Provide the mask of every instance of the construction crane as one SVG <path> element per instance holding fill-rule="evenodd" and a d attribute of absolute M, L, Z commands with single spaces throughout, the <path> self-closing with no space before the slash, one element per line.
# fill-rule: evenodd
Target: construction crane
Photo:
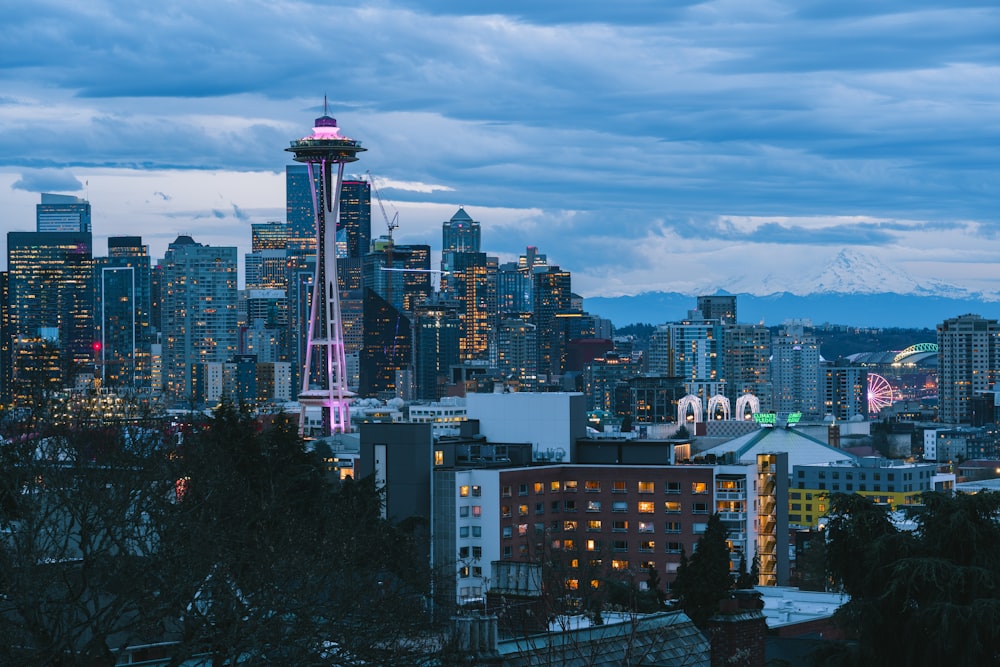
<path fill-rule="evenodd" d="M 399 214 L 397 210 L 391 219 L 387 214 L 382 197 L 377 187 L 373 175 L 369 169 L 367 173 L 371 189 L 375 196 L 383 218 L 386 224 L 388 242 L 386 248 L 386 268 L 390 270 L 393 268 L 393 251 L 394 247 L 393 232 L 399 225 L 398 218 Z M 392 279 L 389 275 L 386 285 L 386 299 L 391 305 L 392 301 Z"/>

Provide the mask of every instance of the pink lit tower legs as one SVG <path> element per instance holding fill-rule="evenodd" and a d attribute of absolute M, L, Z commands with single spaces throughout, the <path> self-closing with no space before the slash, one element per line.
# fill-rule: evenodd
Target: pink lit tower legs
<path fill-rule="evenodd" d="M 350 432 L 349 401 L 353 395 L 347 388 L 346 365 L 337 270 L 336 239 L 344 165 L 357 160 L 357 154 L 366 150 L 357 141 L 341 136 L 335 119 L 327 115 L 324 100 L 324 115 L 317 119 L 311 135 L 292 142 L 287 151 L 293 153 L 293 160 L 307 164 L 316 230 L 316 268 L 314 276 L 301 388 L 297 398 L 301 406 L 299 433 L 304 436 L 307 407 L 321 407 L 329 433 Z"/>

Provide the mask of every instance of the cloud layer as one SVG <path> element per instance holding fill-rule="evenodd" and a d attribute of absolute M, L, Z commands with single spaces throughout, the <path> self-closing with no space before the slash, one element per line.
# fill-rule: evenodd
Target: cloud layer
<path fill-rule="evenodd" d="M 325 94 L 344 131 L 368 147 L 357 169 L 374 173 L 385 200 L 400 211 L 399 240 L 440 245 L 440 224 L 461 204 L 482 223 L 485 249 L 509 259 L 533 244 L 573 274 L 576 292 L 609 295 L 660 289 L 749 291 L 790 282 L 852 245 L 914 277 L 994 291 L 1000 181 L 1000 10 L 993 2 L 813 2 L 726 0 L 712 2 L 544 3 L 374 2 L 363 6 L 322 2 L 169 2 L 159 3 L 41 1 L 6 10 L 0 36 L 0 204 L 5 230 L 31 229 L 38 191 L 89 193 L 97 236 L 141 231 L 156 255 L 182 230 L 204 243 L 248 246 L 250 222 L 283 218 L 283 172 L 288 142 L 307 133 Z"/>

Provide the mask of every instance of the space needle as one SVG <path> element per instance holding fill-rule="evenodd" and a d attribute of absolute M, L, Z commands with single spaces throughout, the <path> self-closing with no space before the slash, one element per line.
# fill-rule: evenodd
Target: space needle
<path fill-rule="evenodd" d="M 324 98 L 324 115 L 317 119 L 310 135 L 292 142 L 286 150 L 293 153 L 293 160 L 307 164 L 316 233 L 316 259 L 301 385 L 298 400 L 301 406 L 299 433 L 304 436 L 307 408 L 321 406 L 325 428 L 330 434 L 350 432 L 349 402 L 353 394 L 347 388 L 345 351 L 337 271 L 336 234 L 340 212 L 340 197 L 345 163 L 357 161 L 357 154 L 366 150 L 358 141 L 340 135 L 336 120 L 328 115 Z"/>

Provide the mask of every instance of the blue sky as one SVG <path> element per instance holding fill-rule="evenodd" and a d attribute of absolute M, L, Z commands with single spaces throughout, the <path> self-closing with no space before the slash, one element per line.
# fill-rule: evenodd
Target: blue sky
<path fill-rule="evenodd" d="M 713 2 L 399 2 L 169 1 L 154 3 L 37 0 L 7 5 L 0 27 L 0 226 L 4 231 L 32 229 L 39 192 L 76 194 L 92 200 L 96 251 L 103 254 L 107 235 L 140 233 L 156 258 L 180 232 L 206 244 L 249 246 L 249 223 L 283 219 L 287 142 L 307 134 L 326 94 L 344 132 L 368 148 L 354 171 L 374 173 L 390 212 L 400 212 L 399 242 L 440 244 L 440 224 L 461 206 L 482 223 L 485 250 L 510 260 L 530 244 L 573 273 L 574 290 L 585 296 L 668 290 L 688 293 L 793 290 L 848 246 L 897 275 L 995 293 L 1000 234 L 1000 10 L 994 2 L 831 2 L 736 0 Z"/>

